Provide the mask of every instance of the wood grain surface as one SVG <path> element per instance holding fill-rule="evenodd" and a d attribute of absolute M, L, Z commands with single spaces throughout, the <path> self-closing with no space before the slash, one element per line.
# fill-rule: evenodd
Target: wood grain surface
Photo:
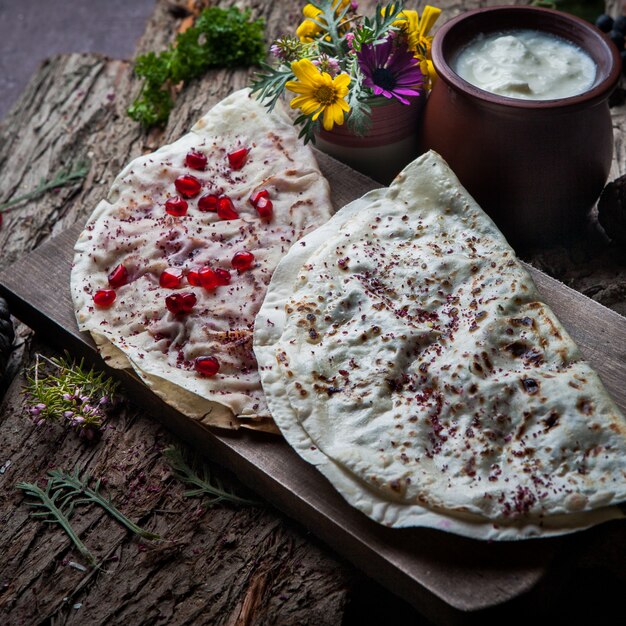
<path fill-rule="evenodd" d="M 91 55 L 67 55 L 47 61 L 33 79 L 19 102 L 0 126 L 0 201 L 12 199 L 74 159 L 88 157 L 91 167 L 85 184 L 57 190 L 6 215 L 0 234 L 1 281 L 15 311 L 41 333 L 35 342 L 27 327 L 21 325 L 11 372 L 4 383 L 10 387 L 0 406 L 0 429 L 4 458 L 0 458 L 0 611 L 11 623 L 142 624 L 358 624 L 367 618 L 421 624 L 420 617 L 337 557 L 274 509 L 220 507 L 207 511 L 182 497 L 183 487 L 172 479 L 159 451 L 175 439 L 155 421 L 155 417 L 189 441 L 206 443 L 210 457 L 233 466 L 244 483 L 264 494 L 373 576 L 438 623 L 468 622 L 472 609 L 480 621 L 498 609 L 486 613 L 478 609 L 493 605 L 531 615 L 551 604 L 566 616 L 569 597 L 581 598 L 572 614 L 584 614 L 584 598 L 594 586 L 606 605 L 613 580 L 626 585 L 622 564 L 626 556 L 623 526 L 614 522 L 571 537 L 520 544 L 484 544 L 428 530 L 389 531 L 350 511 L 335 492 L 276 438 L 212 433 L 182 418 L 138 387 L 136 379 L 126 376 L 127 397 L 139 400 L 139 406 L 125 403 L 111 419 L 99 446 L 87 449 L 62 428 L 37 429 L 24 415 L 23 380 L 35 353 L 54 345 L 93 355 L 91 343 L 75 331 L 67 287 L 69 252 L 81 224 L 128 160 L 182 135 L 199 115 L 224 96 L 247 83 L 250 72 L 217 70 L 183 90 L 165 131 L 145 133 L 125 116 L 125 109 L 138 86 L 129 63 Z M 81 512 L 76 528 L 98 557 L 107 559 L 106 572 L 82 572 L 68 564 L 77 559 L 62 532 L 33 523 L 14 484 L 19 480 L 39 481 L 49 467 L 86 467 L 92 474 L 107 477 L 111 496 L 124 512 L 165 537 L 165 542 L 147 546 L 132 539 L 97 511 Z M 626 338 L 622 317 L 593 303 L 534 270 L 535 280 L 622 406 Z M 535 251 L 528 261 L 620 312 L 626 312 L 626 265 L 623 252 L 596 232 L 574 246 Z M 182 19 L 170 2 L 160 0 L 137 51 L 159 50 L 171 40 Z M 300 6 L 295 3 L 240 1 L 267 19 L 267 39 L 297 24 Z M 625 172 L 624 106 L 613 109 L 616 134 L 615 174 Z M 356 176 L 354 185 L 332 185 L 338 207 L 371 184 Z M 449 18 L 464 9 L 502 2 L 445 0 L 437 3 Z M 341 168 L 329 168 L 328 176 L 343 176 Z"/>

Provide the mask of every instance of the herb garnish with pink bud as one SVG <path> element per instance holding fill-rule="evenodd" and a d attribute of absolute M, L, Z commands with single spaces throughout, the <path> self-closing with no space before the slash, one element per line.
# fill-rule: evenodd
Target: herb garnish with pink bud
<path fill-rule="evenodd" d="M 77 432 L 80 438 L 89 443 L 96 443 L 101 437 L 103 424 L 108 409 L 113 405 L 118 384 L 102 372 L 97 372 L 93 369 L 87 370 L 82 359 L 78 364 L 65 357 L 57 357 L 49 358 L 37 353 L 35 364 L 29 376 L 24 393 L 29 400 L 28 412 L 38 426 L 48 423 L 59 423 Z"/>

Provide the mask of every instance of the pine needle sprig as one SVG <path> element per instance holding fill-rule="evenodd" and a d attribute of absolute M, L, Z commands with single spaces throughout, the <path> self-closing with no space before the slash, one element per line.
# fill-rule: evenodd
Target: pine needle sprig
<path fill-rule="evenodd" d="M 241 497 L 236 494 L 217 477 L 212 475 L 209 467 L 203 464 L 199 474 L 188 464 L 179 448 L 172 446 L 162 451 L 173 472 L 174 477 L 193 488 L 183 493 L 184 497 L 209 496 L 208 506 L 210 507 L 220 502 L 225 501 L 241 505 L 259 506 L 260 502 Z"/>
<path fill-rule="evenodd" d="M 37 198 L 43 195 L 48 191 L 78 182 L 86 178 L 90 168 L 90 163 L 85 160 L 80 160 L 68 167 L 64 167 L 57 171 L 51 179 L 47 180 L 42 177 L 39 184 L 36 188 L 29 192 L 4 203 L 0 203 L 0 211 L 5 212 L 9 212 L 9 210 L 15 210 L 14 206 L 23 202 Z"/>
<path fill-rule="evenodd" d="M 86 368 L 83 359 L 78 363 L 73 362 L 69 356 L 49 358 L 37 353 L 35 364 L 27 376 L 27 381 L 24 391 L 31 403 L 29 411 L 38 424 L 46 422 L 64 423 L 76 429 L 89 440 L 97 439 L 105 416 L 104 410 L 113 404 L 119 383 L 102 372 Z"/>
<path fill-rule="evenodd" d="M 98 505 L 117 521 L 133 533 L 143 538 L 152 540 L 159 539 L 159 535 L 155 534 L 140 527 L 134 523 L 114 506 L 110 498 L 105 498 L 100 492 L 101 480 L 97 479 L 93 487 L 89 486 L 91 478 L 87 473 L 81 477 L 79 470 L 70 473 L 62 469 L 57 469 L 47 472 L 51 479 L 52 489 L 63 494 L 61 503 L 71 503 L 72 506 L 92 503 Z"/>
<path fill-rule="evenodd" d="M 79 551 L 87 560 L 91 566 L 96 566 L 97 562 L 95 558 L 78 536 L 71 525 L 69 519 L 72 515 L 75 503 L 62 498 L 62 492 L 54 489 L 52 479 L 49 479 L 45 489 L 41 488 L 35 484 L 22 482 L 15 485 L 36 501 L 27 502 L 31 507 L 45 509 L 31 514 L 31 516 L 43 522 L 59 524 L 64 531 Z"/>

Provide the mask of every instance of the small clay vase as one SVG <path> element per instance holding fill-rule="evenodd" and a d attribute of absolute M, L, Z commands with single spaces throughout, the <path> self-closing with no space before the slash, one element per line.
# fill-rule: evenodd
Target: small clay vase
<path fill-rule="evenodd" d="M 522 249 L 549 242 L 565 241 L 580 230 L 589 211 L 597 199 L 608 177 L 613 151 L 612 123 L 607 101 L 620 76 L 621 62 L 615 46 L 594 26 L 576 17 L 552 10 L 518 6 L 479 9 L 465 13 L 449 21 L 437 32 L 432 45 L 432 56 L 438 79 L 426 104 L 419 146 L 424 151 L 432 148 L 444 157 L 466 188 L 495 222 L 513 245 Z M 582 94 L 566 98 L 540 101 L 516 99 L 489 93 L 466 82 L 452 70 L 450 64 L 462 48 L 481 33 L 486 34 L 513 29 L 533 29 L 553 34 L 572 42 L 588 53 L 597 65 L 596 79 L 592 87 Z"/>
<path fill-rule="evenodd" d="M 400 171 L 419 154 L 418 139 L 418 127 L 425 99 L 425 93 L 410 99 L 410 105 L 405 105 L 394 98 L 388 99 L 381 96 L 371 98 L 368 103 L 371 107 L 371 125 L 366 135 L 359 136 L 351 132 L 346 121 L 343 125 L 335 126 L 330 132 L 323 129 L 316 133 L 316 147 L 324 152 L 345 163 L 354 169 L 384 184 L 389 184 Z"/>

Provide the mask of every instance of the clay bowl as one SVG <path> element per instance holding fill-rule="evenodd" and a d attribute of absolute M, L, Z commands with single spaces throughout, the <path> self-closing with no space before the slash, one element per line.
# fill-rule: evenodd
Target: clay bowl
<path fill-rule="evenodd" d="M 449 21 L 437 33 L 432 44 L 432 59 L 439 77 L 426 104 L 420 140 L 422 150 L 434 149 L 446 159 L 462 183 L 497 224 L 514 246 L 524 248 L 546 243 L 564 241 L 579 232 L 607 180 L 613 152 L 612 124 L 607 101 L 620 76 L 621 62 L 615 46 L 595 27 L 575 17 L 554 10 L 517 6 L 479 9 L 465 13 Z M 466 82 L 451 69 L 450 63 L 464 46 L 481 33 L 487 34 L 510 29 L 534 29 L 553 34 L 572 42 L 587 52 L 597 65 L 596 79 L 592 87 L 582 94 L 562 99 L 535 101 L 511 98 L 489 93 Z"/>

